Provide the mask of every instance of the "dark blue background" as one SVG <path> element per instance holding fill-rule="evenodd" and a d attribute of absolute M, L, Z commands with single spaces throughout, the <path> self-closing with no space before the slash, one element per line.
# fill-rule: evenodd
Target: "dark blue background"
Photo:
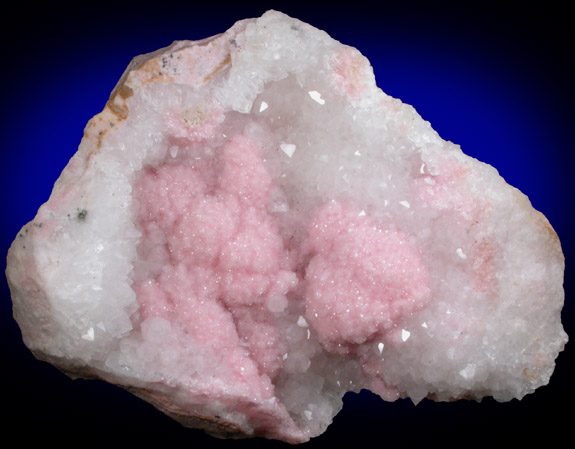
<path fill-rule="evenodd" d="M 204 38 L 225 31 L 237 20 L 261 15 L 268 8 L 278 9 L 328 32 L 332 37 L 358 48 L 372 62 L 379 87 L 389 94 L 413 105 L 443 138 L 461 145 L 465 153 L 496 166 L 504 178 L 529 196 L 534 206 L 547 216 L 560 237 L 566 258 L 564 325 L 570 336 L 574 334 L 573 271 L 570 265 L 573 256 L 574 156 L 573 32 L 565 8 L 507 9 L 482 2 L 481 6 L 423 5 L 411 1 L 407 6 L 368 6 L 360 1 L 341 4 L 334 2 L 317 6 L 278 2 L 199 5 L 195 2 L 155 2 L 151 4 L 90 2 L 64 6 L 54 2 L 39 7 L 21 3 L 3 14 L 0 157 L 2 216 L 0 223 L 0 252 L 4 255 L 20 227 L 32 219 L 40 205 L 47 200 L 53 184 L 79 144 L 87 121 L 102 110 L 110 92 L 132 58 L 168 45 L 174 40 Z M 288 447 L 283 443 L 258 440 L 221 442 L 205 436 L 202 432 L 186 429 L 120 389 L 96 381 L 72 381 L 46 363 L 36 361 L 22 343 L 19 331 L 11 315 L 11 302 L 5 278 L 0 279 L 3 407 L 9 414 L 2 419 L 3 432 L 18 434 L 24 440 L 42 438 L 46 443 L 119 438 L 137 443 L 160 442 L 184 444 L 193 447 Z M 416 407 L 406 400 L 388 404 L 368 393 L 346 396 L 345 407 L 325 434 L 309 443 L 305 447 L 322 447 L 336 443 L 365 443 L 376 437 L 382 444 L 411 446 L 423 442 L 459 445 L 472 441 L 489 444 L 500 442 L 523 444 L 546 438 L 549 447 L 569 434 L 573 399 L 573 351 L 570 343 L 561 355 L 550 384 L 521 401 L 500 404 L 488 399 L 481 402 L 433 403 L 424 401 Z"/>

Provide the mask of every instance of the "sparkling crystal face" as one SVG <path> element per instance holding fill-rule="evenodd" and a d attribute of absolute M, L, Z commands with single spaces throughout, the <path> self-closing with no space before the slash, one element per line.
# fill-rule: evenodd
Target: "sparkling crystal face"
<path fill-rule="evenodd" d="M 525 197 L 507 185 L 494 169 L 464 155 L 456 144 L 442 140 L 412 108 L 378 90 L 368 61 L 355 49 L 342 45 L 310 26 L 274 11 L 258 19 L 241 22 L 225 34 L 200 44 L 178 43 L 144 60 L 122 79 L 104 112 L 89 122 L 81 148 L 64 172 L 53 196 L 12 245 L 8 270 L 18 320 L 27 345 L 41 357 L 72 373 L 80 372 L 128 387 L 186 425 L 200 426 L 217 435 L 263 436 L 298 443 L 323 433 L 341 407 L 344 392 L 368 389 L 387 400 L 409 397 L 416 403 L 427 397 L 439 400 L 492 396 L 501 401 L 520 398 L 548 382 L 566 337 L 561 325 L 563 260 L 559 243 L 546 219 L 532 208 Z"/>

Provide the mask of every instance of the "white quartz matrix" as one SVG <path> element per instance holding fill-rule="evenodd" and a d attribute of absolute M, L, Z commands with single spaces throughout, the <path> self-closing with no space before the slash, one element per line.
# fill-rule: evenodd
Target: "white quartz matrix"
<path fill-rule="evenodd" d="M 368 389 L 390 401 L 404 397 L 444 401 L 491 396 L 500 402 L 520 398 L 549 382 L 557 357 L 568 339 L 561 325 L 564 261 L 558 237 L 544 216 L 533 209 L 527 197 L 506 183 L 494 168 L 464 155 L 457 145 L 443 140 L 412 108 L 377 88 L 371 66 L 358 50 L 333 40 L 324 32 L 274 10 L 259 18 L 240 21 L 225 33 L 198 42 L 178 41 L 166 48 L 133 59 L 101 113 L 89 121 L 79 147 L 32 222 L 23 227 L 9 250 L 7 272 L 17 321 L 29 350 L 73 377 L 97 378 L 125 387 L 186 426 L 201 428 L 218 437 L 258 436 L 299 443 L 323 433 L 341 407 L 344 392 Z"/>

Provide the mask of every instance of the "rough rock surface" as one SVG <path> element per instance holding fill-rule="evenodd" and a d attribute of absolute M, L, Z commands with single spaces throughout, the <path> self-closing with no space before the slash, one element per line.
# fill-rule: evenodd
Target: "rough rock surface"
<path fill-rule="evenodd" d="M 377 88 L 369 63 L 357 50 L 334 41 L 327 34 L 279 12 L 269 11 L 260 18 L 240 21 L 227 32 L 199 42 L 179 41 L 167 48 L 133 59 L 102 112 L 89 121 L 78 151 L 56 183 L 50 199 L 17 236 L 9 252 L 7 274 L 17 319 L 25 342 L 38 358 L 46 360 L 72 376 L 99 378 L 126 388 L 187 426 L 203 428 L 217 436 L 260 436 L 300 443 L 323 432 L 340 409 L 344 392 L 368 388 L 386 400 L 399 398 L 447 400 L 491 396 L 501 401 L 522 397 L 550 381 L 555 359 L 567 340 L 560 321 L 564 261 L 558 238 L 544 216 L 532 208 L 527 198 L 503 180 L 494 168 L 464 155 L 456 144 L 442 140 L 415 110 Z"/>

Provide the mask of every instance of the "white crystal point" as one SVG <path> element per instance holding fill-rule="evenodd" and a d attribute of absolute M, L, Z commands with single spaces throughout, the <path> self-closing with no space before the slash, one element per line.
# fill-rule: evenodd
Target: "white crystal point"
<path fill-rule="evenodd" d="M 88 122 L 78 151 L 64 169 L 51 195 L 32 222 L 23 227 L 10 248 L 6 273 L 24 342 L 37 357 L 74 376 L 98 378 L 125 387 L 185 425 L 226 437 L 260 436 L 299 444 L 324 432 L 342 406 L 343 394 L 367 388 L 389 401 L 399 398 L 447 400 L 492 396 L 500 402 L 521 397 L 548 383 L 567 338 L 561 323 L 564 261 L 559 240 L 544 215 L 534 210 L 526 196 L 504 182 L 495 169 L 463 154 L 459 147 L 443 140 L 413 109 L 379 90 L 368 61 L 355 49 L 335 41 L 324 32 L 275 10 L 259 18 L 240 21 L 223 34 L 199 42 L 178 41 L 166 48 L 135 58 L 119 81 L 103 111 Z"/>

